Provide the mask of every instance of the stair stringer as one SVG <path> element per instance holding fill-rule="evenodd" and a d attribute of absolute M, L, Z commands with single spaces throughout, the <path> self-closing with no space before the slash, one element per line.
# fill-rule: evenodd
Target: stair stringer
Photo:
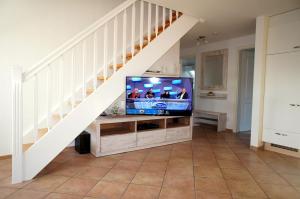
<path fill-rule="evenodd" d="M 183 36 L 198 22 L 198 19 L 187 15 L 183 15 L 164 31 L 145 48 L 135 56 L 123 67 L 115 73 L 84 100 L 55 126 L 46 134 L 24 152 L 24 180 L 30 180 L 35 176 L 68 145 L 92 122 L 124 92 L 125 92 L 125 76 L 139 76 L 143 74 Z"/>

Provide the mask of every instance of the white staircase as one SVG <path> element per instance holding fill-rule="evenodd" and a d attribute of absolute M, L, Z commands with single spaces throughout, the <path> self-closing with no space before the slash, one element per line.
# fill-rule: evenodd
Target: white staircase
<path fill-rule="evenodd" d="M 87 29 L 77 35 L 30 69 L 24 73 L 16 67 L 13 72 L 13 153 L 12 184 L 32 179 L 36 175 L 83 131 L 87 126 L 125 91 L 125 76 L 140 76 L 151 66 L 188 31 L 197 23 L 197 19 L 167 8 L 144 1 L 136 0 L 129 0 L 120 5 Z M 32 90 L 34 103 L 32 131 L 34 141 L 24 144 L 23 122 L 24 118 L 23 107 L 23 84 L 31 81 L 33 85 Z M 40 94 L 44 97 L 42 101 Z"/>

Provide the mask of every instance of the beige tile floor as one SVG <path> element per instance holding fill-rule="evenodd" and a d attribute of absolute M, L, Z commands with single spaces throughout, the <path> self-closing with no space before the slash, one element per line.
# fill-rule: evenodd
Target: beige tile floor
<path fill-rule="evenodd" d="M 192 141 L 110 156 L 100 158 L 96 158 L 91 155 L 79 155 L 72 149 L 67 149 L 63 152 L 53 161 L 32 181 L 10 186 L 11 164 L 11 159 L 0 160 L 0 198 L 19 199 L 36 199 L 40 198 L 55 199 L 90 199 L 94 198 L 105 199 L 123 198 L 128 199 L 146 199 L 150 198 L 173 199 L 187 199 L 191 198 L 204 199 L 227 199 L 231 198 L 252 199 L 268 198 L 281 199 L 300 199 L 300 159 L 290 157 L 266 151 L 253 151 L 249 149 L 249 134 L 216 133 L 212 128 L 204 127 L 195 127 L 194 137 Z"/>

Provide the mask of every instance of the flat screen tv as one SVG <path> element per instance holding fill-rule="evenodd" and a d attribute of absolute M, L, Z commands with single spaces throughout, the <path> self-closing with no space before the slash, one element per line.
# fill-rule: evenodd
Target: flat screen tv
<path fill-rule="evenodd" d="M 126 115 L 156 115 L 179 116 L 189 116 L 192 114 L 192 110 L 193 86 L 193 82 L 192 78 L 180 77 L 145 77 L 128 76 L 126 79 Z"/>

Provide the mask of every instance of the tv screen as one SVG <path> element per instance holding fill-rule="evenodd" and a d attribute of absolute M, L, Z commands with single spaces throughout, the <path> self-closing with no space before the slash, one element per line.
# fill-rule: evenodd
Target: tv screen
<path fill-rule="evenodd" d="M 126 78 L 126 114 L 131 115 L 152 115 L 189 116 L 192 114 L 192 110 L 193 84 L 192 78 L 180 77 L 136 77 L 130 76 Z"/>

